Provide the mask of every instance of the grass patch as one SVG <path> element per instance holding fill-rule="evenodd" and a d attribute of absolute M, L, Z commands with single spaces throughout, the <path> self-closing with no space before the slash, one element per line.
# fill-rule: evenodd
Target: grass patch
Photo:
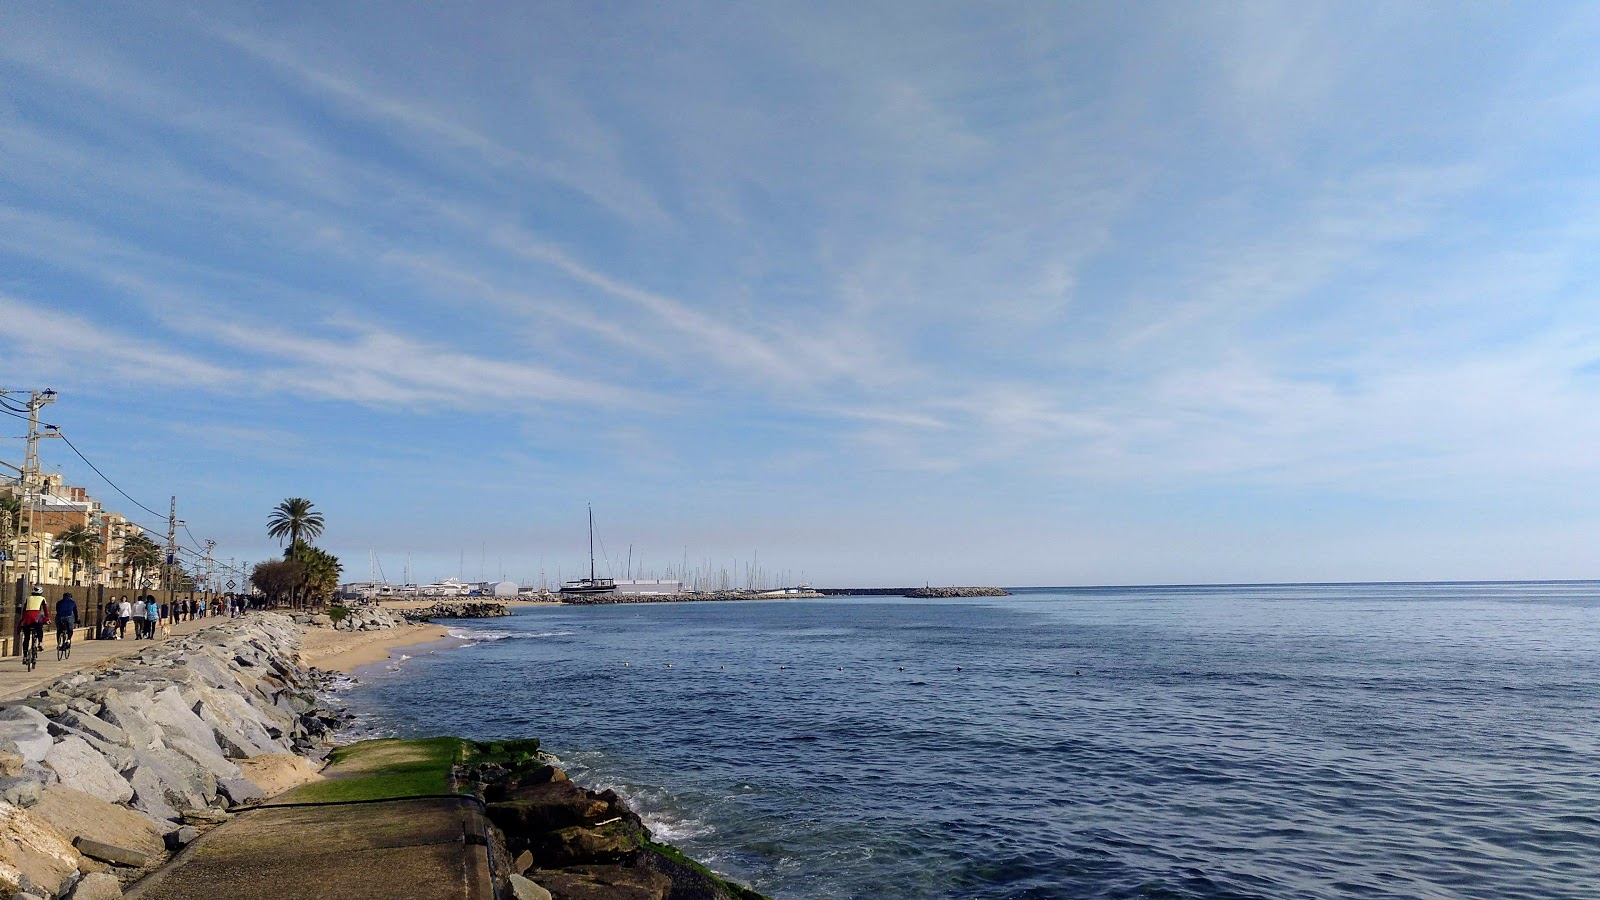
<path fill-rule="evenodd" d="M 418 740 L 384 739 L 360 742 L 336 749 L 329 757 L 330 764 L 324 771 L 325 780 L 302 786 L 280 797 L 278 803 L 321 803 L 389 799 L 452 793 L 451 779 L 452 767 L 470 753 L 470 743 L 452 736 Z"/>

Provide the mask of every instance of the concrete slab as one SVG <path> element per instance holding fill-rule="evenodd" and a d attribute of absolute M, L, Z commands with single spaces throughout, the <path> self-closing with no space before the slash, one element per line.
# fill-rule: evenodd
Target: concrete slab
<path fill-rule="evenodd" d="M 196 841 L 164 868 L 132 888 L 126 897 L 156 900 L 317 900 L 328 898 L 407 900 L 429 898 L 494 899 L 486 847 L 468 837 L 481 832 L 475 804 L 468 800 L 426 798 L 363 803 L 278 808 L 268 807 L 246 812 Z"/>

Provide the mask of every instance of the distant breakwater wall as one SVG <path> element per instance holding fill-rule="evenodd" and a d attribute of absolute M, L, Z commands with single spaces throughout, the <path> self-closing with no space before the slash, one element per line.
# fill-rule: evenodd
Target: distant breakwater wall
<path fill-rule="evenodd" d="M 410 622 L 426 622 L 434 619 L 453 618 L 490 618 L 512 615 L 505 603 L 482 601 L 457 601 L 455 602 L 440 602 L 428 607 L 401 611 L 400 615 Z"/>
<path fill-rule="evenodd" d="M 785 593 L 781 592 L 746 591 L 712 591 L 708 592 L 688 592 L 676 594 L 637 594 L 615 593 L 589 594 L 550 594 L 549 598 L 568 605 L 601 605 L 680 602 L 714 602 L 817 598 L 824 595 L 814 591 Z"/>
<path fill-rule="evenodd" d="M 322 705 L 316 694 L 323 680 L 299 662 L 299 631 L 286 615 L 258 614 L 214 626 L 88 670 L 66 674 L 25 698 L 0 705 L 0 897 L 27 894 L 41 898 L 122 896 L 119 889 L 197 837 L 200 830 L 228 819 L 225 810 L 261 800 L 267 793 L 251 778 L 325 756 L 333 731 L 348 717 Z"/>
<path fill-rule="evenodd" d="M 828 596 L 899 596 L 911 598 L 953 598 L 1010 596 L 1010 592 L 998 587 L 926 587 L 922 588 L 818 588 L 815 592 Z"/>

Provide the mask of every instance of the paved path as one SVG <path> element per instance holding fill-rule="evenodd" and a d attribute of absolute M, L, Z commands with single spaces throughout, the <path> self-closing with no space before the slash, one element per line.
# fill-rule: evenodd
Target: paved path
<path fill-rule="evenodd" d="M 199 839 L 164 868 L 139 883 L 125 895 L 130 900 L 439 900 L 494 900 L 487 848 L 482 843 L 483 821 L 475 803 L 468 800 L 423 798 L 299 807 L 264 808 L 245 812 Z"/>
<path fill-rule="evenodd" d="M 427 749 L 428 742 L 375 741 L 353 746 L 322 772 L 326 780 L 289 791 L 259 808 L 238 813 L 231 820 L 199 838 L 164 867 L 132 887 L 125 896 L 131 900 L 446 900 L 495 900 L 487 838 L 488 824 L 475 797 L 428 793 L 445 787 L 452 756 Z M 435 768 L 439 778 L 414 780 L 419 766 Z M 396 799 L 350 800 L 361 797 L 392 797 Z"/>
<path fill-rule="evenodd" d="M 0 701 L 22 697 L 64 674 L 93 667 L 120 656 L 130 655 L 162 641 L 138 640 L 92 641 L 75 638 L 70 659 L 58 662 L 55 657 L 55 635 L 53 626 L 46 626 L 45 646 L 38 665 L 31 673 L 25 669 L 20 656 L 0 657 Z M 208 617 L 204 619 L 187 620 L 172 625 L 173 636 L 181 636 L 230 620 L 225 617 Z M 132 634 L 131 624 L 127 633 Z"/>

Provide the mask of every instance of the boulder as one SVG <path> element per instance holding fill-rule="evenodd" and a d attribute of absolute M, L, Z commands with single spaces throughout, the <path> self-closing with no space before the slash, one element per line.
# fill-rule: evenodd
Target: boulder
<path fill-rule="evenodd" d="M 267 795 L 254 783 L 243 776 L 218 778 L 218 793 L 225 797 L 231 806 L 260 801 L 266 799 Z"/>
<path fill-rule="evenodd" d="M 41 763 L 55 741 L 49 733 L 49 720 L 37 710 L 25 705 L 0 706 L 0 741 L 9 741 L 15 744 L 16 750 L 23 758 L 25 763 Z"/>
<path fill-rule="evenodd" d="M 0 777 L 16 776 L 21 774 L 27 762 L 15 742 L 8 740 L 0 740 Z"/>
<path fill-rule="evenodd" d="M 77 732 L 85 733 L 109 744 L 125 745 L 129 744 L 129 737 L 123 729 L 96 716 L 71 709 L 56 718 L 57 728 L 65 727 Z"/>
<path fill-rule="evenodd" d="M 161 745 L 161 731 L 153 722 L 151 714 L 151 698 L 141 693 L 126 693 L 117 689 L 110 689 L 103 695 L 102 702 L 103 707 L 101 717 L 124 730 L 127 737 L 127 745 L 134 750 L 149 750 Z"/>
<path fill-rule="evenodd" d="M 203 746 L 184 737 L 169 736 L 166 741 L 168 749 L 178 753 L 193 761 L 205 769 L 218 779 L 241 777 L 241 772 L 238 766 L 221 755 L 213 741 Z"/>
<path fill-rule="evenodd" d="M 156 822 L 170 822 L 179 819 L 179 813 L 168 800 L 165 787 L 151 768 L 135 768 L 130 777 L 130 784 L 134 791 L 133 808 Z"/>
<path fill-rule="evenodd" d="M 511 837 L 526 836 L 599 820 L 605 816 L 609 806 L 570 781 L 553 781 L 532 785 L 523 785 L 502 793 L 504 800 L 488 804 L 488 814 L 491 820 Z"/>
<path fill-rule="evenodd" d="M 672 890 L 672 880 L 653 870 L 606 865 L 602 866 L 580 866 L 558 870 L 536 870 L 529 875 L 554 895 L 567 900 L 666 900 Z"/>
<path fill-rule="evenodd" d="M 130 848 L 150 854 L 158 854 L 163 848 L 162 829 L 147 816 L 63 785 L 53 785 L 43 791 L 40 801 L 31 811 L 34 815 L 47 821 L 68 839 L 85 838 L 108 844 Z"/>
<path fill-rule="evenodd" d="M 172 852 L 179 850 L 191 843 L 199 837 L 199 831 L 195 826 L 185 825 L 164 834 L 164 840 L 166 849 Z"/>
<path fill-rule="evenodd" d="M 216 776 L 186 756 L 171 749 L 135 750 L 136 764 L 133 773 L 147 772 L 154 777 L 166 800 L 179 808 L 205 807 L 216 794 Z M 139 783 L 134 781 L 135 792 L 139 792 Z"/>
<path fill-rule="evenodd" d="M 562 867 L 616 863 L 633 854 L 639 847 L 637 839 L 617 828 L 601 829 L 573 826 L 542 834 L 533 840 L 535 852 L 544 865 Z"/>
<path fill-rule="evenodd" d="M 81 879 L 68 896 L 68 900 L 119 900 L 124 897 L 119 880 L 108 872 L 90 873 Z"/>
<path fill-rule="evenodd" d="M 34 779 L 21 776 L 0 776 L 0 801 L 7 802 L 22 808 L 30 808 L 38 802 L 42 792 L 42 785 Z"/>
<path fill-rule="evenodd" d="M 122 803 L 132 799 L 133 791 L 130 785 L 106 759 L 80 737 L 69 736 L 54 745 L 43 763 L 56 773 L 62 783 L 111 803 Z"/>
<path fill-rule="evenodd" d="M 211 756 L 221 758 L 221 749 L 217 746 L 211 727 L 195 715 L 192 704 L 178 687 L 170 687 L 156 693 L 151 706 L 151 719 L 162 730 L 164 742 L 169 746 L 176 747 L 175 739 L 180 738 L 192 743 L 196 749 L 205 751 Z"/>
<path fill-rule="evenodd" d="M 48 822 L 12 804 L 0 802 L 0 897 L 24 891 L 24 884 L 41 887 L 46 893 L 57 894 L 80 869 L 81 858 L 69 839 Z"/>

